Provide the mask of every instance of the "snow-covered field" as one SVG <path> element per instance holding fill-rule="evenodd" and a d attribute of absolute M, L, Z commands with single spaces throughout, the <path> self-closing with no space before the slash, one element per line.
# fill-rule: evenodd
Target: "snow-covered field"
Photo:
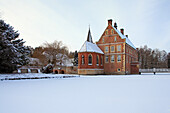
<path fill-rule="evenodd" d="M 0 113 L 170 113 L 170 74 L 159 74 L 155 75 L 151 74 L 144 74 L 144 75 L 104 76 L 84 76 L 69 78 L 65 78 L 55 79 L 57 78 L 50 79 L 16 80 L 8 80 L 0 81 Z"/>
<path fill-rule="evenodd" d="M 64 78 L 68 77 L 66 78 L 73 77 L 79 77 L 79 75 L 65 74 L 50 74 L 36 73 L 27 73 L 23 74 L 0 74 L 0 79 L 1 81 L 6 80 L 15 80 L 30 79 L 46 79 L 49 78 L 47 79 L 52 78 Z"/>

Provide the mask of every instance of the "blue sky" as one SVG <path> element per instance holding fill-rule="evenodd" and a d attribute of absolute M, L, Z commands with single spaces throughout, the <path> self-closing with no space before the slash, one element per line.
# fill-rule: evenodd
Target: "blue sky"
<path fill-rule="evenodd" d="M 31 45 L 29 46 L 36 47 L 41 45 L 45 42 L 53 42 L 54 40 L 63 41 L 64 44 L 68 46 L 71 51 L 79 50 L 87 37 L 88 30 L 90 25 L 93 41 L 98 41 L 107 26 L 107 19 L 113 19 L 113 22 L 117 21 L 118 29 L 123 28 L 125 29 L 125 34 L 129 35 L 129 38 L 133 43 L 136 47 L 147 45 L 153 49 L 157 48 L 161 50 L 165 50 L 170 53 L 170 13 L 169 15 L 170 7 L 170 0 L 102 0 L 83 0 L 85 1 L 77 0 L 0 0 L 0 14 L 1 18 L 11 25 L 14 26 L 15 30 L 19 30 L 20 38 L 22 38 L 26 41 L 26 45 Z"/>

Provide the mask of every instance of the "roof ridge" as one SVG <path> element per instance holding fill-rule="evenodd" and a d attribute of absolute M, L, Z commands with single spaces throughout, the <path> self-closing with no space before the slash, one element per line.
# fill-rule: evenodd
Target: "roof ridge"
<path fill-rule="evenodd" d="M 130 40 L 129 38 L 128 38 L 124 35 L 117 29 L 113 26 L 112 26 L 114 29 L 122 39 L 125 39 L 127 44 L 131 46 L 132 48 L 136 49 L 136 48 Z"/>

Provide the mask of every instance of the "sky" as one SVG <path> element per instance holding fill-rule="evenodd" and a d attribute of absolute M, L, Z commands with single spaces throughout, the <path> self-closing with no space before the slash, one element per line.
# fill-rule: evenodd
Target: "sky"
<path fill-rule="evenodd" d="M 31 46 L 35 48 L 42 45 L 46 42 L 62 41 L 68 47 L 70 51 L 80 50 L 80 49 L 87 37 L 89 25 L 91 30 L 92 36 L 94 42 L 98 41 L 108 24 L 108 19 L 111 19 L 118 24 L 118 29 L 124 28 L 124 32 L 129 38 L 132 42 L 137 48 L 146 45 L 150 48 L 154 49 L 157 48 L 160 50 L 165 50 L 166 52 L 170 52 L 170 12 L 170 0 L 0 0 L 0 19 L 3 19 L 7 23 L 14 27 L 20 34 L 20 38 L 22 38 L 26 41 L 25 45 Z"/>

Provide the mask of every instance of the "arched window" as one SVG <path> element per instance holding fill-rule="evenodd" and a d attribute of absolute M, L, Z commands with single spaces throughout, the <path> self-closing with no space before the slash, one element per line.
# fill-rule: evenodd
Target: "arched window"
<path fill-rule="evenodd" d="M 82 55 L 82 64 L 86 63 L 85 62 L 84 59 L 84 55 Z"/>
<path fill-rule="evenodd" d="M 101 56 L 101 65 L 103 65 L 103 56 Z"/>
<path fill-rule="evenodd" d="M 88 55 L 88 65 L 92 65 L 92 55 L 90 55 L 92 54 Z"/>
<path fill-rule="evenodd" d="M 99 65 L 99 55 L 97 55 L 96 62 L 97 65 Z"/>

